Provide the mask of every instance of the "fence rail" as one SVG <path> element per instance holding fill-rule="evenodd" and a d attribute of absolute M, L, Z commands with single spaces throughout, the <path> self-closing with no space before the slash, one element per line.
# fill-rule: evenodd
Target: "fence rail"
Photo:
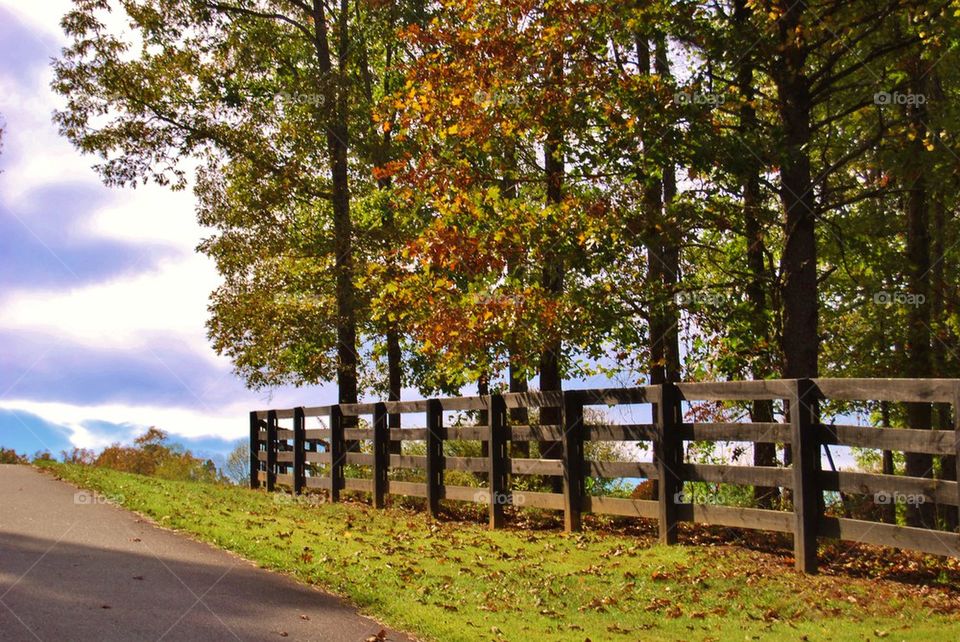
<path fill-rule="evenodd" d="M 911 496 L 948 506 L 960 506 L 960 487 L 956 480 L 960 446 L 960 379 L 804 379 L 668 384 L 630 388 L 498 394 L 482 396 L 262 410 L 250 413 L 251 486 L 272 491 L 281 485 L 299 494 L 308 489 L 324 489 L 335 502 L 343 490 L 370 493 L 375 507 L 383 507 L 388 494 L 426 498 L 427 511 L 436 514 L 443 499 L 488 504 L 490 527 L 502 527 L 506 504 L 563 511 L 565 530 L 580 530 L 583 512 L 657 519 L 662 543 L 676 543 L 678 522 L 690 522 L 793 534 L 796 567 L 809 573 L 817 570 L 817 536 L 897 547 L 941 555 L 960 556 L 960 533 L 825 515 L 824 491 L 858 495 Z M 818 405 L 825 400 L 950 404 L 954 421 L 952 431 L 821 424 Z M 940 455 L 951 479 L 919 478 L 821 469 L 821 449 L 835 445 Z M 685 441 L 730 441 L 789 444 L 793 458 L 789 467 L 712 465 L 685 461 Z M 705 482 L 788 489 L 792 498 L 792 511 L 687 502 L 682 493 L 686 482 Z M 688 402 L 782 400 L 786 422 L 684 422 L 683 404 Z M 593 496 L 585 491 L 586 477 L 655 479 L 656 500 Z M 598 441 L 651 442 L 654 461 L 592 461 L 585 458 L 584 443 Z M 586 406 L 650 405 L 651 424 L 589 425 L 583 420 Z M 562 480 L 562 493 L 510 490 L 512 475 L 552 476 Z M 559 457 L 534 459 L 511 456 L 510 442 L 557 442 L 560 446 Z M 552 425 L 511 424 L 509 409 L 550 407 L 561 423 Z M 456 457 L 444 455 L 445 441 L 472 440 L 484 442 L 483 457 Z M 468 471 L 486 479 L 484 488 L 445 484 L 445 471 Z M 478 411 L 486 425 L 445 426 L 444 412 Z M 390 429 L 389 415 L 423 414 L 423 427 Z M 389 470 L 411 469 L 424 471 L 425 482 L 391 480 Z M 424 455 L 399 454 L 398 441 L 426 442 Z M 345 465 L 369 467 L 368 479 L 346 478 Z M 307 418 L 324 418 L 324 428 L 306 429 Z M 372 442 L 372 453 L 357 452 L 356 443 Z M 280 427 L 280 420 L 292 420 L 291 428 Z M 365 429 L 357 419 L 369 416 Z"/>

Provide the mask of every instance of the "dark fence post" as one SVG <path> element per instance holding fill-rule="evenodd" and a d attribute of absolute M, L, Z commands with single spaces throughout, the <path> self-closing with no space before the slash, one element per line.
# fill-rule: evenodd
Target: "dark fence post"
<path fill-rule="evenodd" d="M 443 458 L 442 434 L 443 426 L 442 406 L 439 400 L 430 398 L 427 402 L 426 477 L 427 510 L 431 517 L 437 517 L 439 513 L 439 502 L 441 493 Z"/>
<path fill-rule="evenodd" d="M 499 394 L 494 394 L 487 397 L 488 402 L 487 419 L 489 445 L 488 450 L 489 506 L 489 527 L 493 529 L 502 528 L 504 520 L 504 508 L 509 499 L 508 474 L 508 459 L 506 429 L 506 406 L 503 396 Z"/>
<path fill-rule="evenodd" d="M 250 427 L 249 458 L 249 486 L 252 490 L 260 487 L 259 473 L 260 467 L 259 454 L 260 450 L 259 445 L 259 420 L 257 412 L 253 411 L 249 415 Z"/>
<path fill-rule="evenodd" d="M 956 508 L 956 523 L 960 525 L 960 383 L 955 384 L 952 402 L 952 414 L 954 429 L 954 449 L 955 453 L 954 457 L 955 475 L 955 479 L 958 480 L 958 505 Z"/>
<path fill-rule="evenodd" d="M 655 425 L 657 438 L 654 447 L 658 477 L 659 527 L 659 541 L 668 545 L 677 543 L 677 510 L 678 496 L 682 490 L 682 482 L 679 473 L 683 458 L 683 448 L 679 428 L 682 419 L 681 396 L 679 390 L 675 384 L 669 382 L 659 385 L 662 397 L 656 407 Z"/>
<path fill-rule="evenodd" d="M 820 441 L 817 429 L 818 408 L 817 388 L 811 379 L 797 379 L 789 403 L 792 449 L 794 526 L 794 553 L 796 569 L 808 573 L 816 573 L 818 568 L 817 549 L 817 535 L 820 515 L 821 493 L 818 482 L 820 466 Z"/>
<path fill-rule="evenodd" d="M 269 493 L 275 489 L 277 461 L 277 432 L 278 422 L 275 410 L 268 411 L 267 426 L 267 434 L 266 449 L 267 453 L 266 470 L 266 489 Z"/>
<path fill-rule="evenodd" d="M 585 493 L 584 481 L 583 412 L 583 403 L 577 392 L 563 392 L 562 420 L 563 474 L 564 530 L 568 532 L 580 531 L 582 526 L 581 514 Z"/>
<path fill-rule="evenodd" d="M 381 402 L 374 405 L 373 420 L 374 437 L 373 442 L 374 456 L 373 479 L 373 504 L 376 509 L 384 508 L 387 491 L 390 450 L 390 429 L 388 423 L 388 418 L 385 404 Z"/>
<path fill-rule="evenodd" d="M 294 459 L 293 470 L 294 482 L 293 484 L 294 494 L 298 495 L 302 494 L 305 484 L 305 419 L 304 408 L 298 406 L 294 411 L 293 429 L 294 433 Z"/>
<path fill-rule="evenodd" d="M 330 427 L 331 431 L 330 446 L 330 477 L 331 481 L 330 492 L 330 502 L 338 502 L 340 498 L 340 491 L 343 487 L 345 451 L 344 430 L 344 422 L 340 404 L 331 406 L 330 415 Z"/>

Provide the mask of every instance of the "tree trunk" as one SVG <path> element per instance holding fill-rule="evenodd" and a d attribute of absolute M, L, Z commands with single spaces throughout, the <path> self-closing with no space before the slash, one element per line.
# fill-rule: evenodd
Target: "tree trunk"
<path fill-rule="evenodd" d="M 805 71 L 807 53 L 803 39 L 801 22 L 807 4 L 801 2 L 791 3 L 785 1 L 779 21 L 779 52 L 774 63 L 774 79 L 777 90 L 777 108 L 783 133 L 780 169 L 780 197 L 783 214 L 785 244 L 781 261 L 783 316 L 782 350 L 783 354 L 783 377 L 788 378 L 816 377 L 818 372 L 818 299 L 815 212 L 809 153 L 811 134 L 811 108 L 810 83 Z"/>
<path fill-rule="evenodd" d="M 681 229 L 670 208 L 677 193 L 675 166 L 672 161 L 663 166 L 662 191 L 662 219 L 664 232 L 661 238 L 663 304 L 662 319 L 663 334 L 662 339 L 665 376 L 668 381 L 675 382 L 680 381 L 681 373 L 679 342 L 679 312 L 675 297 L 680 276 L 680 247 Z M 657 37 L 655 62 L 656 72 L 663 80 L 671 77 L 666 40 L 662 34 Z"/>
<path fill-rule="evenodd" d="M 358 394 L 357 369 L 357 339 L 352 244 L 352 229 L 348 167 L 348 134 L 347 69 L 349 46 L 347 39 L 347 1 L 341 0 L 339 20 L 336 26 L 338 49 L 338 67 L 334 75 L 328 37 L 328 24 L 323 1 L 314 0 L 312 5 L 314 26 L 314 48 L 321 77 L 317 79 L 318 91 L 325 97 L 319 115 L 325 132 L 330 162 L 335 262 L 335 291 L 337 311 L 337 379 L 339 403 L 356 403 Z"/>
<path fill-rule="evenodd" d="M 561 204 L 564 178 L 563 132 L 555 115 L 548 125 L 547 139 L 544 145 L 546 189 L 546 201 L 548 205 Z M 540 391 L 562 391 L 562 378 L 560 368 L 562 345 L 558 338 L 549 338 L 541 354 L 539 374 Z M 564 288 L 564 269 L 563 258 L 554 250 L 548 249 L 545 253 L 540 283 L 549 298 L 560 298 Z M 560 459 L 562 455 L 561 441 L 540 441 L 540 458 L 551 459 Z M 543 407 L 540 412 L 541 425 L 560 425 L 562 417 L 561 407 Z M 562 53 L 554 52 L 550 65 L 551 80 L 555 83 L 561 82 L 563 71 Z M 554 492 L 562 492 L 562 479 L 554 476 L 552 482 Z"/>
<path fill-rule="evenodd" d="M 930 244 L 928 199 L 924 161 L 924 147 L 926 111 L 925 103 L 906 107 L 908 125 L 914 138 L 908 142 L 904 178 L 907 237 L 906 244 L 909 294 L 917 296 L 917 303 L 909 307 L 905 363 L 907 377 L 929 377 L 932 371 L 930 289 Z M 932 406 L 926 403 L 909 403 L 906 408 L 908 427 L 915 429 L 932 429 Z M 933 459 L 929 454 L 905 452 L 906 475 L 913 477 L 932 477 Z M 934 527 L 934 508 L 931 502 L 919 505 L 911 504 L 907 506 L 907 525 Z M 910 62 L 911 88 L 915 95 L 924 94 L 922 64 L 918 58 Z"/>
<path fill-rule="evenodd" d="M 394 328 L 387 331 L 388 387 L 388 401 L 397 401 L 401 400 L 402 382 L 402 355 L 399 334 Z M 388 418 L 388 426 L 391 430 L 401 428 L 401 413 L 389 413 Z M 402 454 L 402 441 L 389 441 L 389 454 Z"/>
<path fill-rule="evenodd" d="M 945 252 L 946 244 L 946 209 L 942 196 L 937 195 L 934 199 L 932 239 L 932 255 L 940 258 L 934 262 L 931 272 L 932 279 L 931 290 L 931 325 L 937 338 L 937 343 L 947 346 L 949 339 L 944 329 L 946 325 L 946 282 L 945 277 L 947 257 Z M 936 349 L 932 351 L 933 363 L 933 377 L 948 377 L 946 355 L 949 350 Z M 939 430 L 953 430 L 952 405 L 948 404 L 937 404 L 937 422 Z M 940 506 L 938 518 L 942 520 L 947 531 L 954 531 L 958 524 L 958 508 L 947 506 Z M 940 456 L 940 478 L 949 481 L 956 481 L 956 458 L 952 456 Z"/>
<path fill-rule="evenodd" d="M 742 200 L 744 219 L 744 231 L 747 242 L 747 264 L 750 275 L 746 288 L 746 294 L 752 308 L 752 332 L 756 341 L 766 343 L 769 338 L 767 286 L 771 281 L 766 275 L 764 233 L 761 217 L 762 207 L 760 187 L 761 162 L 754 156 L 748 155 L 742 183 Z M 754 70 L 751 57 L 744 55 L 738 67 L 737 84 L 742 101 L 739 113 L 739 128 L 745 144 L 749 144 L 752 135 L 757 133 L 757 121 L 755 109 L 752 103 L 755 98 L 754 79 Z M 776 466 L 776 443 L 754 443 L 753 448 L 753 466 Z M 749 37 L 746 33 L 750 12 L 745 0 L 736 0 L 734 8 L 734 21 L 739 41 L 744 41 Z M 779 502 L 781 490 L 777 487 L 755 486 L 754 499 L 757 506 L 763 508 L 772 508 Z M 755 422 L 774 422 L 773 402 L 769 400 L 753 401 L 750 419 Z M 754 379 L 763 379 L 771 373 L 762 357 L 755 360 L 751 372 Z"/>

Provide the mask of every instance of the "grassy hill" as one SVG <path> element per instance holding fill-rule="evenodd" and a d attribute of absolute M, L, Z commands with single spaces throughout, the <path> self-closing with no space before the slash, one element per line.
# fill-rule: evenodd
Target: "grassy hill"
<path fill-rule="evenodd" d="M 44 462 L 41 466 L 68 481 L 99 492 L 161 524 L 232 551 L 256 563 L 345 596 L 379 620 L 428 640 L 567 640 L 579 642 L 586 640 L 905 640 L 960 639 L 960 593 L 954 587 L 840 575 L 805 576 L 794 571 L 789 556 L 724 545 L 662 547 L 643 537 L 597 532 L 567 535 L 554 531 L 506 530 L 492 532 L 477 524 L 460 521 L 433 521 L 423 514 L 397 508 L 377 511 L 360 502 L 333 505 L 296 502 L 289 496 L 211 484 L 167 481 L 92 467 Z"/>

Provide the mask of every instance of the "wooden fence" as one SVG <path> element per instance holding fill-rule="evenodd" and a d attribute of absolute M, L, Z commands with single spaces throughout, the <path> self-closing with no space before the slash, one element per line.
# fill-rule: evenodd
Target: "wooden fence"
<path fill-rule="evenodd" d="M 502 526 L 506 504 L 563 511 L 566 530 L 579 530 L 582 512 L 658 519 L 660 541 L 674 544 L 679 521 L 793 533 L 797 569 L 815 573 L 817 566 L 816 537 L 823 537 L 896 547 L 949 556 L 960 555 L 960 535 L 952 532 L 824 515 L 824 492 L 915 498 L 960 507 L 958 482 L 939 479 L 825 470 L 821 466 L 821 449 L 829 444 L 944 456 L 951 466 L 958 466 L 960 380 L 930 379 L 804 379 L 670 384 L 630 388 L 506 394 L 411 401 L 346 404 L 250 412 L 251 486 L 271 490 L 284 485 L 299 494 L 306 489 L 324 489 L 335 502 L 343 490 L 371 493 L 374 507 L 383 507 L 388 494 L 426 498 L 427 511 L 435 515 L 442 499 L 488 504 L 490 528 Z M 951 404 L 954 429 L 948 431 L 819 424 L 819 406 L 823 400 Z M 791 444 L 792 464 L 787 468 L 691 463 L 685 461 L 685 441 L 723 441 Z M 683 495 L 684 482 L 706 482 L 790 489 L 793 511 L 688 503 Z M 700 423 L 684 421 L 684 402 L 783 400 L 788 423 Z M 648 500 L 594 496 L 585 492 L 585 477 L 656 479 L 658 499 Z M 604 462 L 587 460 L 584 454 L 585 441 L 652 442 L 653 462 Z M 650 403 L 653 423 L 593 426 L 584 422 L 584 407 Z M 562 443 L 561 459 L 511 458 L 510 442 L 546 441 Z M 562 494 L 509 489 L 510 475 L 541 475 L 562 477 Z M 559 408 L 559 425 L 521 425 L 509 422 L 508 410 L 520 408 Z M 445 457 L 444 441 L 477 440 L 487 443 L 484 457 Z M 453 411 L 482 411 L 488 420 L 484 426 L 445 426 L 444 415 Z M 444 484 L 444 471 L 483 473 L 487 483 L 481 488 Z M 427 417 L 424 428 L 388 428 L 388 414 L 415 414 Z M 425 471 L 426 483 L 389 480 L 390 469 L 419 469 Z M 390 442 L 425 441 L 426 455 L 396 454 Z M 370 468 L 369 479 L 346 478 L 345 464 Z M 349 446 L 360 441 L 373 442 L 373 454 L 357 452 Z M 307 418 L 322 418 L 325 428 L 307 429 Z M 307 464 L 323 464 L 324 476 L 311 474 Z M 290 420 L 292 429 L 281 428 L 280 420 Z"/>

